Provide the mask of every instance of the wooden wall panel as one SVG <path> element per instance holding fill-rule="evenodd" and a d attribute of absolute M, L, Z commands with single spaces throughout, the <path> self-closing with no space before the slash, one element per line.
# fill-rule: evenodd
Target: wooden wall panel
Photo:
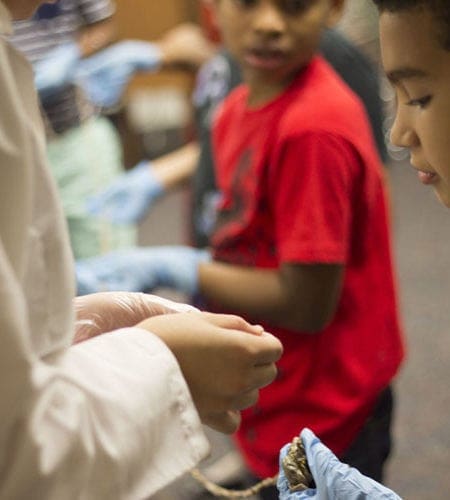
<path fill-rule="evenodd" d="M 122 38 L 139 38 L 151 40 L 159 36 L 168 29 L 183 21 L 192 21 L 194 15 L 192 2 L 185 0 L 116 0 L 119 36 Z"/>
<path fill-rule="evenodd" d="M 152 41 L 156 39 L 169 29 L 182 22 L 191 21 L 197 22 L 198 16 L 198 0 L 115 0 L 117 10 L 116 15 L 117 32 L 120 39 L 129 38 L 143 39 Z M 138 75 L 132 82 L 129 89 L 130 93 L 136 88 L 150 85 L 159 86 L 171 85 L 179 87 L 189 93 L 192 88 L 193 76 L 182 72 L 174 71 L 163 71 L 153 75 Z"/>

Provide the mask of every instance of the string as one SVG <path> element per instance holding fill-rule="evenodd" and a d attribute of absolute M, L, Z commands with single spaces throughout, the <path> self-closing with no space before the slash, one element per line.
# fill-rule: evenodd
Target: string
<path fill-rule="evenodd" d="M 248 498 L 256 494 L 263 489 L 270 486 L 275 486 L 277 481 L 278 475 L 266 478 L 246 489 L 240 490 L 233 490 L 222 487 L 212 482 L 201 473 L 199 469 L 194 469 L 189 472 L 193 478 L 205 488 L 208 492 L 217 497 L 228 498 Z"/>

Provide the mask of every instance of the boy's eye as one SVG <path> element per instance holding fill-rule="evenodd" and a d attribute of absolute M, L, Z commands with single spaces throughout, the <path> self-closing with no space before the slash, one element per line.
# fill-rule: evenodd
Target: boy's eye
<path fill-rule="evenodd" d="M 279 4 L 279 8 L 283 10 L 285 13 L 292 14 L 297 14 L 303 11 L 312 4 L 316 0 L 279 0 L 277 3 Z M 259 0 L 234 0 L 234 3 L 241 7 L 247 8 L 255 6 Z"/>
<path fill-rule="evenodd" d="M 289 14 L 297 14 L 303 11 L 309 7 L 314 1 L 315 0 L 283 0 L 282 2 L 284 11 Z"/>
<path fill-rule="evenodd" d="M 257 0 L 234 0 L 234 3 L 241 7 L 251 7 L 257 4 Z"/>
<path fill-rule="evenodd" d="M 427 95 L 417 99 L 413 99 L 409 100 L 406 104 L 409 106 L 415 107 L 419 107 L 421 109 L 425 109 L 430 102 L 431 102 L 432 97 L 431 95 Z"/>

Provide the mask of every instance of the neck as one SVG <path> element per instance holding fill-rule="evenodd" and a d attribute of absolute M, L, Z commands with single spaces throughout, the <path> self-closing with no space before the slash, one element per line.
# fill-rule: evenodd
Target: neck
<path fill-rule="evenodd" d="M 284 92 L 297 76 L 299 72 L 298 70 L 281 79 L 273 79 L 257 77 L 251 74 L 246 74 L 245 69 L 243 72 L 244 81 L 247 85 L 249 89 L 248 103 L 249 107 L 259 107 L 269 102 Z"/>

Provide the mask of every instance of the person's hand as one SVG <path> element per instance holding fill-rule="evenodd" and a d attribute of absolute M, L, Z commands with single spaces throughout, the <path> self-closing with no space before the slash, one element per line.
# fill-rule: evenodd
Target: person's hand
<path fill-rule="evenodd" d="M 153 295 L 140 293 L 118 292 L 105 292 L 76 297 L 73 302 L 76 316 L 75 327 L 75 334 L 73 343 L 77 343 L 98 335 L 117 329 L 134 326 L 145 319 L 162 314 L 172 314 L 176 312 L 184 312 L 197 311 L 193 306 L 176 302 Z"/>
<path fill-rule="evenodd" d="M 78 291 L 78 295 L 81 295 L 103 291 L 113 291 L 117 290 L 134 292 L 151 291 L 157 288 L 165 287 L 193 296 L 198 290 L 198 265 L 211 259 L 208 251 L 185 246 L 156 246 L 154 247 L 137 247 L 116 251 L 100 256 L 77 261 L 75 266 Z"/>
<path fill-rule="evenodd" d="M 72 82 L 76 66 L 81 56 L 80 50 L 76 43 L 67 43 L 57 47 L 49 52 L 45 58 L 34 64 L 35 80 L 35 84 L 42 102 L 50 99 L 55 92 Z"/>
<path fill-rule="evenodd" d="M 196 70 L 214 54 L 215 48 L 208 40 L 199 26 L 192 23 L 183 23 L 168 31 L 158 42 L 159 47 L 162 55 L 162 61 L 165 66 L 184 67 Z"/>
<path fill-rule="evenodd" d="M 102 192 L 88 200 L 88 211 L 92 214 L 107 219 L 116 224 L 126 224 L 137 223 L 142 219 L 153 203 L 160 195 L 164 193 L 164 188 L 161 183 L 155 176 L 152 171 L 151 163 L 147 161 L 142 161 L 132 169 L 126 172 L 119 177 L 108 187 Z"/>
<path fill-rule="evenodd" d="M 114 44 L 100 51 L 89 57 L 80 60 L 75 73 L 75 80 L 84 90 L 91 101 L 98 106 L 108 108 L 118 104 L 129 82 L 135 73 L 141 71 L 155 71 L 162 62 L 160 50 L 156 44 L 140 40 L 126 40 Z"/>
<path fill-rule="evenodd" d="M 280 471 L 277 484 L 280 500 L 308 500 L 312 499 L 323 500 L 361 500 L 365 499 L 376 500 L 401 500 L 396 493 L 377 482 L 363 475 L 357 470 L 341 462 L 337 458 L 317 437 L 310 429 L 304 429 L 300 434 L 305 450 L 309 467 L 316 484 L 316 488 L 307 489 L 300 492 L 290 492 L 288 483 L 281 466 L 282 459 L 286 456 L 290 444 L 285 445 L 280 452 Z"/>
<path fill-rule="evenodd" d="M 273 336 L 263 331 L 262 327 L 251 325 L 238 316 L 191 312 L 186 314 L 178 314 L 157 316 L 144 321 L 137 326 L 146 329 L 160 337 L 171 350 L 176 357 L 189 388 L 195 405 L 203 423 L 218 431 L 232 434 L 240 424 L 240 415 L 239 411 L 255 404 L 258 398 L 258 390 L 272 382 L 276 375 L 275 362 L 280 358 L 282 351 L 281 343 Z"/>

